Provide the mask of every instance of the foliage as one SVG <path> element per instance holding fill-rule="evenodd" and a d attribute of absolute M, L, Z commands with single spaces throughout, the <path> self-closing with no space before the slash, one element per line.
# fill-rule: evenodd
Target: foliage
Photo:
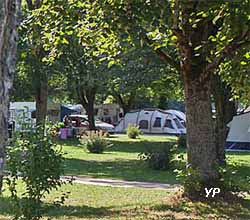
<path fill-rule="evenodd" d="M 13 214 L 15 215 L 15 219 L 19 220 L 23 219 L 36 220 L 41 219 L 44 211 L 43 203 L 42 200 L 54 189 L 58 189 L 62 184 L 60 177 L 63 172 L 63 155 L 60 149 L 52 142 L 49 131 L 45 137 L 38 129 L 35 131 L 23 132 L 22 135 L 16 135 L 13 143 L 8 149 L 7 162 L 10 175 L 7 181 L 8 187 L 11 193 L 11 197 L 13 204 Z M 20 195 L 17 185 L 18 179 L 21 179 L 24 184 L 24 192 Z"/>
<path fill-rule="evenodd" d="M 60 122 L 56 123 L 54 126 L 53 124 L 53 128 L 58 129 L 66 127 L 65 126 L 64 122 Z"/>
<path fill-rule="evenodd" d="M 250 190 L 245 186 L 249 185 L 250 181 L 250 175 L 244 176 L 239 177 L 240 168 L 240 164 L 236 162 L 230 163 L 230 160 L 227 161 L 229 164 L 219 167 L 220 179 L 221 184 L 226 191 L 228 191 L 236 193 L 246 192 L 250 193 Z"/>
<path fill-rule="evenodd" d="M 96 135 L 92 135 L 92 136 L 85 138 L 87 139 L 83 141 L 84 145 L 86 146 L 88 151 L 91 153 L 99 154 L 103 153 L 106 149 L 112 146 L 112 144 L 103 137 Z"/>
<path fill-rule="evenodd" d="M 187 169 L 177 169 L 173 171 L 176 173 L 177 179 L 181 182 L 184 187 L 186 193 L 187 191 L 188 195 L 195 196 L 193 195 L 197 196 L 197 192 L 198 192 L 198 196 L 202 196 L 204 195 L 199 193 L 203 192 L 204 193 L 202 182 L 202 180 L 199 174 L 199 172 L 194 169 L 190 167 L 185 168 Z"/>
<path fill-rule="evenodd" d="M 219 166 L 217 168 L 219 172 L 220 178 L 220 179 L 213 182 L 208 183 L 203 181 L 200 176 L 198 172 L 190 167 L 186 169 L 177 169 L 174 171 L 178 174 L 177 175 L 178 180 L 182 183 L 184 187 L 186 192 L 188 192 L 188 195 L 195 196 L 197 199 L 197 196 L 201 196 L 203 199 L 205 194 L 204 189 L 206 187 L 215 187 L 220 188 L 221 192 L 220 191 L 220 196 L 224 196 L 228 192 L 236 194 L 240 196 L 241 196 L 242 192 L 250 192 L 248 187 L 250 179 L 250 177 L 249 176 L 245 176 L 239 175 L 239 164 L 235 162 L 231 164 L 228 160 L 229 165 Z M 199 192 L 199 194 L 196 193 Z"/>
<path fill-rule="evenodd" d="M 132 124 L 129 124 L 127 129 L 126 132 L 128 137 L 132 139 L 136 139 L 141 133 L 142 135 L 142 133 L 139 128 L 139 127 Z"/>
<path fill-rule="evenodd" d="M 111 74 L 111 79 L 109 83 L 109 90 L 108 92 L 112 94 L 123 109 L 125 113 L 134 108 L 141 108 L 146 107 L 147 103 L 152 106 L 158 106 L 159 98 L 164 95 L 166 99 L 175 98 L 177 97 L 180 90 L 180 79 L 176 78 L 175 72 L 172 68 L 167 68 L 165 64 L 160 60 L 158 58 L 152 50 L 146 46 L 139 49 L 137 48 L 132 48 L 127 51 L 122 53 L 119 57 L 120 63 L 112 66 L 110 70 Z M 164 76 L 167 72 L 169 76 Z"/>
<path fill-rule="evenodd" d="M 187 139 L 186 135 L 181 135 L 178 137 L 177 144 L 178 148 L 185 148 L 186 150 L 187 146 Z"/>
<path fill-rule="evenodd" d="M 167 143 L 169 144 L 164 144 L 164 148 L 163 146 L 162 148 L 155 150 L 153 145 L 152 148 L 148 148 L 147 151 L 139 154 L 139 159 L 145 161 L 148 165 L 149 167 L 155 170 L 166 170 L 170 168 L 172 160 L 173 160 L 175 154 L 175 150 L 176 146 L 171 143 Z"/>

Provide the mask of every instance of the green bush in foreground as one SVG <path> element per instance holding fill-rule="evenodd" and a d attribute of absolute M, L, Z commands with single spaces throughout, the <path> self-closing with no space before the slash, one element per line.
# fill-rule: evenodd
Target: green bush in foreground
<path fill-rule="evenodd" d="M 136 126 L 134 125 L 130 125 L 132 124 L 128 125 L 127 131 L 126 131 L 129 138 L 134 139 L 136 139 L 141 133 L 140 129 Z"/>
<path fill-rule="evenodd" d="M 63 156 L 60 149 L 52 142 L 50 132 L 45 137 L 43 133 L 38 129 L 35 131 L 23 132 L 22 135 L 16 137 L 12 144 L 8 149 L 7 160 L 9 175 L 7 182 L 8 187 L 11 193 L 11 199 L 13 207 L 14 220 L 37 220 L 41 219 L 44 212 L 44 208 L 42 200 L 54 189 L 58 189 L 62 184 L 60 177 L 63 172 Z M 20 194 L 17 184 L 18 179 L 24 183 L 24 190 L 22 190 L 22 194 Z"/>

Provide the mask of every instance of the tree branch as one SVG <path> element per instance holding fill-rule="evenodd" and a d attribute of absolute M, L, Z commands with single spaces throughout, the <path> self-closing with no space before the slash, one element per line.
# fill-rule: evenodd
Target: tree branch
<path fill-rule="evenodd" d="M 205 72 L 209 72 L 218 67 L 226 58 L 234 55 L 235 51 L 244 46 L 250 45 L 250 32 L 249 30 L 247 31 L 242 33 L 234 38 L 231 43 L 230 43 L 226 46 L 224 48 L 221 52 L 219 56 L 211 63 L 206 67 Z"/>
<path fill-rule="evenodd" d="M 156 48 L 158 49 L 154 49 L 154 50 L 159 56 L 162 60 L 173 67 L 179 72 L 180 72 L 181 68 L 180 69 L 180 64 L 173 59 L 170 55 L 165 52 L 160 48 Z M 151 48 L 152 42 L 147 36 L 146 36 L 145 35 L 144 40 Z"/>

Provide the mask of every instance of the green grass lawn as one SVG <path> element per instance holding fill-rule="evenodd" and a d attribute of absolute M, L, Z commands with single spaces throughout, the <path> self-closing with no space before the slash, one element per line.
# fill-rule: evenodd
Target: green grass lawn
<path fill-rule="evenodd" d="M 97 178 L 109 178 L 136 181 L 147 181 L 167 183 L 177 183 L 176 174 L 172 171 L 155 171 L 147 167 L 147 165 L 138 159 L 138 154 L 148 148 L 156 149 L 168 142 L 175 142 L 177 138 L 173 136 L 151 135 L 143 135 L 138 139 L 130 139 L 125 135 L 114 135 L 109 139 L 114 145 L 103 154 L 94 154 L 88 153 L 84 147 L 76 140 L 61 141 L 58 143 L 62 144 L 64 152 L 66 153 L 65 174 L 68 175 L 75 175 L 92 177 Z M 237 162 L 239 171 L 234 178 L 243 177 L 250 175 L 250 152 L 244 152 L 240 153 L 234 152 L 236 153 L 226 153 L 229 159 L 229 163 L 233 163 Z M 180 150 L 179 153 L 185 154 L 185 150 Z M 246 182 L 245 184 L 248 184 L 250 190 L 250 184 Z"/>
<path fill-rule="evenodd" d="M 198 202 L 194 203 L 178 198 L 173 197 L 173 193 L 166 190 L 157 190 L 129 188 L 116 188 L 75 184 L 73 185 L 65 185 L 58 191 L 54 192 L 48 196 L 45 202 L 48 209 L 45 214 L 45 218 L 65 220 L 140 220 L 171 220 L 176 219 L 181 220 L 194 219 L 205 220 L 210 219 L 231 220 L 246 220 L 250 219 L 250 201 L 246 200 L 242 205 L 233 205 L 230 203 L 210 203 L 210 204 Z M 3 220 L 11 219 L 13 212 L 10 206 L 10 202 L 7 196 L 7 191 L 0 199 L 0 219 Z M 60 207 L 53 205 L 53 201 L 60 197 L 61 193 L 70 191 L 69 197 L 66 201 L 65 204 Z"/>
<path fill-rule="evenodd" d="M 139 139 L 131 140 L 125 135 L 113 135 L 109 140 L 112 142 L 113 146 L 102 154 L 94 154 L 88 153 L 84 147 L 80 143 L 75 140 L 64 142 L 59 142 L 63 144 L 63 149 L 66 154 L 65 171 L 65 175 L 72 175 L 87 176 L 97 178 L 109 178 L 136 181 L 147 181 L 171 183 L 176 183 L 177 181 L 175 175 L 172 171 L 155 171 L 148 168 L 147 165 L 138 159 L 138 154 L 148 148 L 154 148 L 156 149 L 160 147 L 165 143 L 171 141 L 176 141 L 176 137 L 166 136 L 154 136 L 144 135 Z"/>

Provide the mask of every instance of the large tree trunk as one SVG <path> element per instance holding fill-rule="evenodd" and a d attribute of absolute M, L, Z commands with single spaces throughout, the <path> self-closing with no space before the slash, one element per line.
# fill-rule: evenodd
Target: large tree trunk
<path fill-rule="evenodd" d="M 35 97 L 36 101 L 36 125 L 39 126 L 44 126 L 46 118 L 47 112 L 47 107 L 48 89 L 48 82 L 47 77 L 43 77 L 45 78 L 41 78 L 41 79 L 38 83 L 38 85 L 36 91 Z"/>
<path fill-rule="evenodd" d="M 216 112 L 215 128 L 216 136 L 216 147 L 217 157 L 220 164 L 224 164 L 226 163 L 225 150 L 225 144 L 227 136 L 228 131 L 227 124 L 232 120 L 234 115 L 236 115 L 237 111 L 235 102 L 231 100 L 232 96 L 231 92 L 231 88 L 224 83 L 221 79 L 219 75 L 214 75 L 212 85 Z"/>
<path fill-rule="evenodd" d="M 197 79 L 190 80 L 190 77 L 185 77 L 185 87 L 186 105 L 187 127 L 187 156 L 188 166 L 197 172 L 202 180 L 202 184 L 209 186 L 210 185 L 216 184 L 218 178 L 217 165 L 216 151 L 215 138 L 214 126 L 212 117 L 212 113 L 210 95 L 210 81 L 206 80 L 203 84 Z"/>
<path fill-rule="evenodd" d="M 185 188 L 186 192 L 190 195 L 196 195 L 205 194 L 204 187 L 215 187 L 219 179 L 217 156 L 216 151 L 216 145 L 213 119 L 212 115 L 211 94 L 211 83 L 212 71 L 207 68 L 208 64 L 206 60 L 209 50 L 201 48 L 198 52 L 196 48 L 202 46 L 203 42 L 207 42 L 209 37 L 212 33 L 213 27 L 213 23 L 208 19 L 203 19 L 198 16 L 200 20 L 196 25 L 198 26 L 194 27 L 193 28 L 191 20 L 194 19 L 191 15 L 197 5 L 191 1 L 190 3 L 182 5 L 182 13 L 183 18 L 182 23 L 182 31 L 178 30 L 178 28 L 174 30 L 178 40 L 178 47 L 180 51 L 181 59 L 181 72 L 183 75 L 185 90 L 186 112 L 187 122 L 187 164 L 190 181 L 198 181 L 202 187 L 199 189 L 189 186 Z M 195 179 L 197 174 L 200 179 Z"/>
<path fill-rule="evenodd" d="M 8 123 L 9 101 L 9 92 L 12 87 L 13 75 L 15 71 L 16 56 L 17 34 L 17 14 L 20 8 L 20 0 L 1 0 L 0 3 L 0 192 L 2 188 L 2 181 L 4 173 L 4 167 L 6 155 L 5 151 L 8 137 Z"/>

